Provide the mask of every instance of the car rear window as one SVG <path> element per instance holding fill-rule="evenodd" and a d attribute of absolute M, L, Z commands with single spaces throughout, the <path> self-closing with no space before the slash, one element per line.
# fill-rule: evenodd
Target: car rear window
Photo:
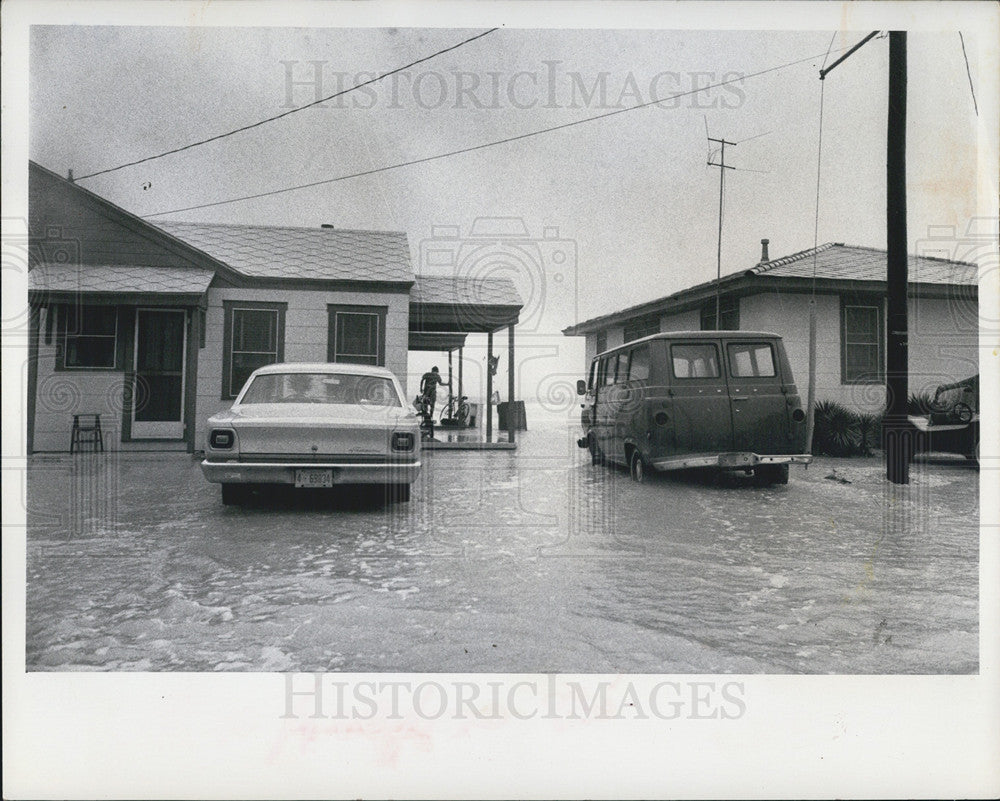
<path fill-rule="evenodd" d="M 338 373 L 277 373 L 260 375 L 253 379 L 240 401 L 241 405 L 254 404 L 301 403 L 391 406 L 399 408 L 402 404 L 394 385 L 390 379 L 378 376 Z"/>
<path fill-rule="evenodd" d="M 718 378 L 720 374 L 718 356 L 718 352 L 714 344 L 671 344 L 671 358 L 674 377 L 681 379 L 708 378 Z"/>
<path fill-rule="evenodd" d="M 730 372 L 733 377 L 772 377 L 776 375 L 776 371 L 772 346 L 768 343 L 730 343 L 728 347 Z"/>

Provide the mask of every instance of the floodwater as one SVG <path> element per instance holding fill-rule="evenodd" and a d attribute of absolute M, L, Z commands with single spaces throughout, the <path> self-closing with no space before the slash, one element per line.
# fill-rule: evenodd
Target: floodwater
<path fill-rule="evenodd" d="M 196 460 L 185 454 L 115 454 L 32 457 L 27 475 L 27 664 L 28 670 L 681 673 L 968 673 L 978 671 L 978 472 L 963 460 L 943 458 L 913 465 L 910 486 L 887 485 L 878 459 L 820 459 L 808 468 L 794 466 L 789 485 L 761 489 L 738 479 L 718 483 L 699 475 L 658 476 L 640 486 L 615 468 L 595 467 L 575 444 L 576 429 L 562 425 L 522 433 L 516 452 L 428 452 L 411 503 L 393 506 L 352 491 L 265 499 L 247 507 L 222 507 L 217 486 L 205 483 Z"/>

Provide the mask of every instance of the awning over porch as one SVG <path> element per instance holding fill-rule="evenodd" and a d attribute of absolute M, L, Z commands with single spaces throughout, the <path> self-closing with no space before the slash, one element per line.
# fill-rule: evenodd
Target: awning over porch
<path fill-rule="evenodd" d="M 410 294 L 410 330 L 412 343 L 414 332 L 490 333 L 517 323 L 522 301 L 513 281 L 503 278 L 481 278 L 450 276 L 417 276 Z"/>
<path fill-rule="evenodd" d="M 82 265 L 74 263 L 39 263 L 29 271 L 29 295 L 34 303 L 45 302 L 70 302 L 82 299 L 91 304 L 182 305 L 203 305 L 207 290 L 215 274 L 213 270 L 179 267 L 161 267 L 126 265 Z"/>
<path fill-rule="evenodd" d="M 464 347 L 467 335 L 462 333 L 424 332 L 416 331 L 410 333 L 408 347 L 409 351 L 421 351 L 452 352 Z"/>

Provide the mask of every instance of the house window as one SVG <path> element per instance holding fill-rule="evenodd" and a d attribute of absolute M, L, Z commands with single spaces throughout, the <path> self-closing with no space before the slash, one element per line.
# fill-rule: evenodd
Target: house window
<path fill-rule="evenodd" d="M 59 315 L 60 351 L 59 366 L 63 369 L 92 369 L 115 370 L 119 365 L 118 348 L 118 308 L 114 306 L 65 304 L 61 306 Z"/>
<path fill-rule="evenodd" d="M 362 364 L 382 366 L 385 364 L 385 327 L 386 307 L 328 305 L 329 316 L 328 349 L 327 359 L 331 362 Z"/>
<path fill-rule="evenodd" d="M 647 318 L 649 317 L 631 321 L 624 326 L 624 331 L 623 342 L 629 342 L 654 334 L 659 333 L 660 328 L 659 317 Z"/>
<path fill-rule="evenodd" d="M 284 355 L 284 323 L 287 304 L 254 302 L 224 302 L 225 319 L 222 399 L 232 399 L 237 395 L 253 371 L 263 366 L 283 361 Z"/>
<path fill-rule="evenodd" d="M 861 303 L 842 299 L 841 308 L 841 340 L 842 384 L 853 384 L 881 383 L 884 379 L 883 330 L 883 308 L 881 302 Z"/>
<path fill-rule="evenodd" d="M 719 315 L 721 319 L 721 325 L 716 326 L 716 302 L 714 298 L 702 306 L 700 316 L 700 324 L 701 330 L 739 330 L 739 304 L 736 298 L 723 296 L 719 300 Z"/>
<path fill-rule="evenodd" d="M 596 341 L 595 348 L 596 346 L 595 354 L 599 354 L 607 350 L 607 331 L 598 331 L 594 340 Z"/>

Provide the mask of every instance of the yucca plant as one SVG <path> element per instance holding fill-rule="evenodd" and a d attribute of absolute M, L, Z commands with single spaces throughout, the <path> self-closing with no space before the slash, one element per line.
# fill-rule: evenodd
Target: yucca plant
<path fill-rule="evenodd" d="M 911 393 L 909 396 L 907 406 L 907 415 L 928 415 L 932 412 L 934 405 L 934 397 L 932 393 L 924 391 L 925 392 Z"/>
<path fill-rule="evenodd" d="M 812 450 L 813 455 L 850 456 L 859 446 L 860 439 L 858 415 L 836 401 L 821 401 L 816 404 L 814 411 L 814 428 Z"/>
<path fill-rule="evenodd" d="M 873 448 L 880 447 L 883 421 L 883 415 L 879 414 L 865 413 L 857 416 L 858 440 L 858 449 L 860 454 L 864 456 L 871 456 Z"/>

